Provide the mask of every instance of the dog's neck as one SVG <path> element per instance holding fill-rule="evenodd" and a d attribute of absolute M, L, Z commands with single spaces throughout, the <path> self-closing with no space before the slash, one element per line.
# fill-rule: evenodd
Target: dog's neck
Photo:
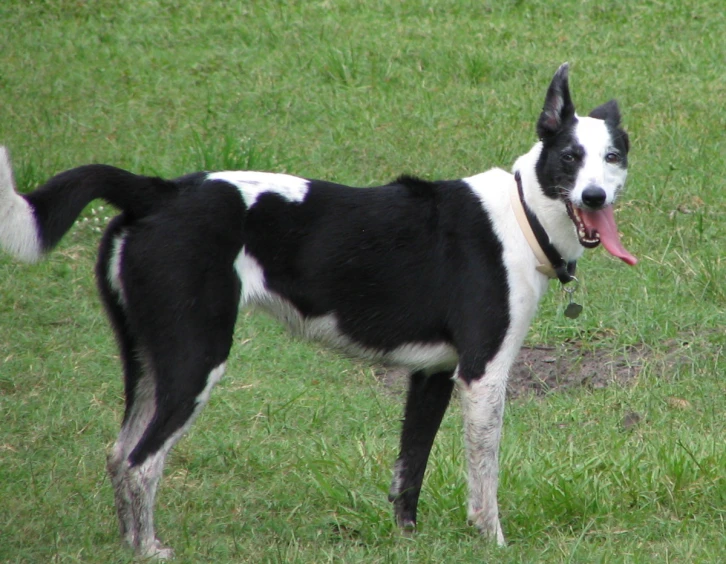
<path fill-rule="evenodd" d="M 565 204 L 560 199 L 552 199 L 545 195 L 537 178 L 535 167 L 543 145 L 538 142 L 529 152 L 518 158 L 513 167 L 513 172 L 518 173 L 521 179 L 523 196 L 527 206 L 539 221 L 549 237 L 550 241 L 564 260 L 568 263 L 577 261 L 584 252 L 584 247 L 580 245 L 575 227 L 568 215 Z"/>
<path fill-rule="evenodd" d="M 524 200 L 522 184 L 519 171 L 514 174 L 515 181 L 510 193 L 511 206 L 521 230 L 525 237 L 539 264 L 535 269 L 549 278 L 558 278 L 563 285 L 571 282 L 574 278 L 576 262 L 566 262 L 551 241 L 543 226 Z"/>

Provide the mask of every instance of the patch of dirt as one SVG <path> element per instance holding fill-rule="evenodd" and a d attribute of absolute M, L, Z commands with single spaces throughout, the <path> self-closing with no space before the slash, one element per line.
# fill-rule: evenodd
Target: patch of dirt
<path fill-rule="evenodd" d="M 526 346 L 521 349 L 517 360 L 510 373 L 506 394 L 511 398 L 533 393 L 539 395 L 558 390 L 576 386 L 587 386 L 593 389 L 603 388 L 613 383 L 626 384 L 636 378 L 649 354 L 644 348 L 633 347 L 615 354 L 612 350 L 584 350 L 574 345 L 564 345 L 560 347 L 538 346 Z M 376 371 L 376 376 L 390 393 L 397 395 L 404 395 L 407 387 L 408 371 L 404 369 L 380 368 Z"/>
<path fill-rule="evenodd" d="M 608 350 L 599 349 L 586 351 L 573 346 L 556 347 L 523 347 L 515 364 L 511 370 L 507 388 L 509 397 L 515 397 L 528 393 L 540 394 L 569 387 L 584 385 L 594 389 L 603 388 L 613 383 L 626 384 L 637 377 L 647 353 L 641 348 L 630 348 L 620 355 Z"/>

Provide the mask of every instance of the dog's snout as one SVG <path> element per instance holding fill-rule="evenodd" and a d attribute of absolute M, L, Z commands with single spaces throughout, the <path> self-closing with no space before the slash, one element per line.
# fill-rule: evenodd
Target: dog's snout
<path fill-rule="evenodd" d="M 601 208 L 605 203 L 607 196 L 605 190 L 597 186 L 589 186 L 583 190 L 582 196 L 582 200 L 585 205 L 590 208 L 597 209 Z"/>

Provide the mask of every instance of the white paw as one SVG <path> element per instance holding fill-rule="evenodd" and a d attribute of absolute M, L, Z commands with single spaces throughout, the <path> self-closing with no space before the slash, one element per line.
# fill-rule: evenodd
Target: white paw
<path fill-rule="evenodd" d="M 483 510 L 478 512 L 469 514 L 468 519 L 471 524 L 477 527 L 483 536 L 494 541 L 495 539 L 498 546 L 506 546 L 506 542 L 504 537 L 498 517 L 496 513 L 487 515 Z"/>
<path fill-rule="evenodd" d="M 146 544 L 138 549 L 138 556 L 145 559 L 150 559 L 162 561 L 170 560 L 174 558 L 174 554 L 173 549 L 164 547 L 158 539 L 156 539 L 152 542 Z"/>

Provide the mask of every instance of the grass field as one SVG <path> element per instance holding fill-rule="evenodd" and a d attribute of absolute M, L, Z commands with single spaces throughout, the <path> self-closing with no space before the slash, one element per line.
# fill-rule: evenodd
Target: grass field
<path fill-rule="evenodd" d="M 576 322 L 562 317 L 566 299 L 554 284 L 529 335 L 530 345 L 576 344 L 583 350 L 645 350 L 637 380 L 596 391 L 585 387 L 512 401 L 506 408 L 499 507 L 508 548 L 491 547 L 466 524 L 466 490 L 459 409 L 454 403 L 438 438 L 422 493 L 419 533 L 409 538 L 397 533 L 386 496 L 396 449 L 402 400 L 384 391 L 370 367 L 288 338 L 278 326 L 264 317 L 241 314 L 229 370 L 199 422 L 171 455 L 157 505 L 157 531 L 183 562 L 413 562 L 722 562 L 726 560 L 726 189 L 726 19 L 721 0 L 600 1 L 551 0 L 281 1 L 236 2 L 149 0 L 3 0 L 0 6 L 0 143 L 10 146 L 19 185 L 26 190 L 58 171 L 92 161 L 170 177 L 201 168 L 256 168 L 361 185 L 385 182 L 404 172 L 431 178 L 458 178 L 496 166 L 507 167 L 535 141 L 534 126 L 550 77 L 561 62 L 570 60 L 572 93 L 581 113 L 617 96 L 632 143 L 629 186 L 617 214 L 625 243 L 641 262 L 631 270 L 596 249 L 580 262 L 582 315 Z M 132 556 L 119 545 L 111 487 L 105 475 L 105 453 L 115 437 L 122 409 L 120 370 L 114 343 L 95 294 L 92 272 L 99 228 L 110 211 L 94 207 L 47 261 L 30 267 L 0 256 L 0 562 L 128 562 Z M 622 426 L 629 413 L 641 415 L 638 424 Z"/>

